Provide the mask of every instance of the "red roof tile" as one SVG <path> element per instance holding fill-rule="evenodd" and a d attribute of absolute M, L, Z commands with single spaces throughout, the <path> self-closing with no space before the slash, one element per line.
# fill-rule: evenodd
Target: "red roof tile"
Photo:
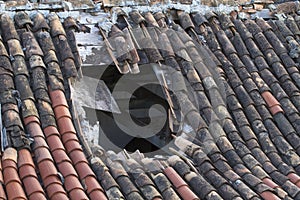
<path fill-rule="evenodd" d="M 75 199 L 75 198 L 82 199 L 88 199 L 80 182 L 79 181 L 77 176 L 70 175 L 65 178 L 65 184 L 64 182 L 65 187 L 69 194 L 70 198 Z"/>
<path fill-rule="evenodd" d="M 29 177 L 36 178 L 37 180 L 37 175 L 35 167 L 33 167 L 29 165 L 21 166 L 19 164 L 18 168 L 19 166 L 19 174 L 22 181 L 25 178 Z"/>
<path fill-rule="evenodd" d="M 40 120 L 35 116 L 30 116 L 23 119 L 23 121 L 25 126 L 30 123 L 33 122 L 40 124 Z"/>
<path fill-rule="evenodd" d="M 0 199 L 6 200 L 7 199 L 6 194 L 4 190 L 2 183 L 0 186 Z"/>
<path fill-rule="evenodd" d="M 280 200 L 280 198 L 273 193 L 269 191 L 265 191 L 267 192 L 264 192 L 260 194 L 263 199 L 268 200 Z"/>
<path fill-rule="evenodd" d="M 47 186 L 47 193 L 50 199 L 60 199 L 65 200 L 70 199 L 67 196 L 65 191 L 61 184 L 55 183 L 55 182 Z"/>
<path fill-rule="evenodd" d="M 2 167 L 2 163 L 0 159 L 0 183 L 3 184 L 4 183 L 2 171 L 3 170 Z"/>
<path fill-rule="evenodd" d="M 68 156 L 64 150 L 65 149 L 58 149 L 60 150 L 56 150 L 52 152 L 53 157 L 57 165 L 61 164 L 63 162 L 71 162 L 70 158 Z"/>
<path fill-rule="evenodd" d="M 194 200 L 199 199 L 190 189 L 187 184 L 177 173 L 172 167 L 168 167 L 164 169 L 164 172 L 166 175 L 170 180 L 174 186 L 176 190 L 183 199 L 188 200 Z"/>
<path fill-rule="evenodd" d="M 19 151 L 18 154 L 18 166 L 19 168 L 23 166 L 24 165 L 28 165 L 34 168 L 35 167 L 34 163 L 32 159 L 32 156 L 29 150 L 25 149 L 23 149 Z"/>
<path fill-rule="evenodd" d="M 58 164 L 58 168 L 60 172 L 64 177 L 73 176 L 77 177 L 78 180 L 78 175 L 75 170 L 74 167 L 74 165 L 69 161 L 64 161 Z"/>
<path fill-rule="evenodd" d="M 38 178 L 32 177 L 29 177 L 22 179 L 23 184 L 25 188 L 26 196 L 27 194 L 28 199 L 32 199 L 32 200 L 38 197 L 42 200 L 46 200 L 47 199 L 44 192 L 43 187 L 42 189 L 40 182 L 36 179 Z"/>
<path fill-rule="evenodd" d="M 57 106 L 68 107 L 68 104 L 66 100 L 64 92 L 60 90 L 53 90 L 55 91 L 50 90 L 49 95 L 50 93 L 50 97 L 52 101 L 52 106 L 54 110 Z"/>
<path fill-rule="evenodd" d="M 18 174 L 17 167 L 17 151 L 13 148 L 7 148 L 4 152 L 2 157 L 3 169 L 4 180 L 5 188 L 7 195 L 8 199 L 27 199 L 24 191 L 22 187 L 21 181 Z"/>
<path fill-rule="evenodd" d="M 291 174 L 288 174 L 288 178 L 289 177 L 291 182 L 292 182 L 298 186 L 300 189 L 300 178 L 297 174 L 293 173 L 289 173 Z"/>
<path fill-rule="evenodd" d="M 63 145 L 60 137 L 58 136 L 60 135 L 54 134 L 56 135 L 52 134 L 54 135 L 46 136 L 46 139 L 50 149 L 51 149 L 52 153 L 53 153 L 58 150 L 66 151 L 65 150 L 65 149 Z M 58 131 L 57 132 L 58 134 Z"/>
<path fill-rule="evenodd" d="M 89 165 L 87 161 L 84 161 L 77 163 L 75 166 L 76 169 L 81 180 L 82 179 L 84 182 L 85 178 L 86 178 L 90 176 L 95 177 L 94 173 L 93 172 L 89 167 Z M 88 189 L 87 187 L 86 189 Z"/>
<path fill-rule="evenodd" d="M 267 185 L 272 188 L 274 189 L 280 187 L 269 178 L 264 178 L 262 181 Z"/>
<path fill-rule="evenodd" d="M 45 180 L 50 176 L 56 176 L 57 178 L 57 180 L 59 180 L 57 175 L 57 171 L 54 165 L 52 160 L 44 160 L 39 163 L 38 162 L 39 169 L 40 175 L 41 173 L 41 177 L 44 181 Z M 47 186 L 46 184 L 45 186 Z"/>
<path fill-rule="evenodd" d="M 49 148 L 48 144 L 46 143 L 48 142 L 46 142 L 44 137 L 40 137 L 41 136 L 37 137 L 34 137 L 33 151 L 40 148 L 47 149 Z"/>
<path fill-rule="evenodd" d="M 58 120 L 63 117 L 67 117 L 71 119 L 71 115 L 68 107 L 63 106 L 59 106 L 54 108 L 54 112 L 56 117 L 56 120 Z"/>
<path fill-rule="evenodd" d="M 36 121 L 31 121 L 26 125 L 26 129 L 27 127 L 29 134 L 30 132 L 31 137 L 44 137 L 44 135 L 40 127 L 40 124 L 35 122 Z"/>
<path fill-rule="evenodd" d="M 66 143 L 64 143 L 66 149 L 68 153 L 72 153 L 73 151 L 77 151 L 79 155 L 81 151 L 82 154 L 82 148 L 78 141 L 72 140 L 70 141 L 69 141 Z"/>
<path fill-rule="evenodd" d="M 13 167 L 8 167 L 4 169 L 3 170 L 4 174 L 4 178 L 5 184 L 7 184 L 11 182 L 16 182 L 20 184 L 21 184 L 21 183 L 17 170 L 17 166 Z"/>
<path fill-rule="evenodd" d="M 99 188 L 99 184 L 97 180 L 92 176 L 87 176 L 83 181 L 84 188 L 87 189 L 87 192 L 90 198 L 90 199 L 94 200 L 98 199 L 103 200 L 107 199 L 107 198 L 103 192 L 102 188 Z"/>
<path fill-rule="evenodd" d="M 62 140 L 62 141 L 64 144 L 70 141 L 77 141 L 78 142 L 79 141 L 76 135 L 76 133 L 70 132 L 66 133 L 65 133 L 61 136 Z"/>
<path fill-rule="evenodd" d="M 278 113 L 283 113 L 284 112 L 280 105 L 276 105 L 274 106 L 270 108 L 269 108 L 271 113 L 273 114 L 271 115 L 276 115 Z"/>
<path fill-rule="evenodd" d="M 53 162 L 53 160 L 50 151 L 49 153 L 49 149 L 46 147 L 39 147 L 41 148 L 37 148 L 34 152 L 35 153 L 35 157 L 37 164 L 39 164 L 44 161 L 49 161 Z"/>
<path fill-rule="evenodd" d="M 74 150 L 76 151 L 72 151 L 69 155 L 72 160 L 74 164 L 75 165 L 79 163 L 80 162 L 86 161 L 86 158 L 84 154 L 83 155 L 81 150 Z"/>
<path fill-rule="evenodd" d="M 61 117 L 57 120 L 58 127 L 60 132 L 62 136 L 62 140 L 68 154 L 70 154 L 76 150 L 77 154 L 80 158 L 84 158 L 84 154 L 82 148 L 75 134 L 76 132 L 75 128 L 71 119 L 69 116 L 62 115 L 61 116 L 59 112 L 55 112 Z M 96 193 L 101 193 L 105 197 L 104 193 L 102 188 L 96 179 L 95 176 L 86 159 L 78 161 L 73 157 L 71 157 L 72 162 L 76 161 L 75 168 L 81 180 L 83 180 L 85 184 L 84 185 L 90 198 L 92 194 Z M 66 97 L 62 91 L 55 90 L 50 92 L 50 96 L 53 104 L 52 103 L 53 108 L 59 109 L 60 108 L 64 109 L 69 105 L 65 104 L 66 102 Z M 65 133 L 71 136 L 71 140 L 67 138 L 64 138 Z M 74 133 L 74 135 L 70 135 L 70 133 Z"/>
<path fill-rule="evenodd" d="M 282 112 L 282 108 L 280 111 L 280 104 L 272 94 L 269 91 L 265 91 L 267 92 L 262 93 L 262 97 L 263 97 L 272 113 L 273 114 L 275 114 L 279 112 Z"/>
<path fill-rule="evenodd" d="M 60 137 L 60 135 L 56 127 L 52 126 L 49 126 L 44 128 L 44 133 L 46 137 L 48 137 L 52 135 L 56 135 Z"/>
<path fill-rule="evenodd" d="M 66 117 L 62 117 L 64 118 L 61 118 L 58 120 L 57 121 L 58 128 L 60 133 L 62 134 L 60 135 L 64 135 L 66 133 L 76 133 L 73 123 L 71 119 Z"/>
<path fill-rule="evenodd" d="M 43 185 L 47 186 L 53 184 L 53 183 L 57 184 L 61 184 L 61 180 L 59 178 L 58 174 L 54 175 L 52 175 L 48 176 L 44 181 L 43 179 Z"/>
<path fill-rule="evenodd" d="M 23 199 L 25 200 L 27 199 L 22 187 L 18 182 L 12 182 L 8 183 L 5 183 L 5 188 L 7 195 L 8 199 L 21 199 L 19 200 Z"/>

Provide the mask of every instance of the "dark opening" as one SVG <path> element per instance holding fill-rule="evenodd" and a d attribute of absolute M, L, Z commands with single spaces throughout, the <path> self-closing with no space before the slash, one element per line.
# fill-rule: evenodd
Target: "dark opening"
<path fill-rule="evenodd" d="M 155 151 L 159 149 L 159 148 L 148 141 L 142 138 L 135 138 L 129 142 L 125 147 L 126 150 L 130 152 L 135 152 L 133 151 L 139 150 L 141 152 L 146 153 Z"/>
<path fill-rule="evenodd" d="M 155 104 L 159 104 L 165 109 L 164 113 L 168 108 L 168 104 L 164 96 L 163 90 L 152 69 L 148 64 L 144 66 L 140 66 L 140 73 L 136 75 L 131 74 L 121 75 L 115 67 L 108 67 L 101 77 L 101 78 L 106 84 L 112 93 L 115 100 L 118 105 L 121 112 L 128 112 L 135 123 L 141 126 L 149 124 L 150 120 L 148 113 L 151 106 Z M 97 118 L 99 121 L 101 129 L 99 137 L 99 144 L 107 150 L 117 150 L 117 148 L 125 149 L 130 152 L 132 152 L 138 149 L 144 153 L 152 152 L 167 144 L 171 140 L 168 119 L 166 122 L 163 129 L 153 137 L 147 138 L 134 137 L 126 133 L 118 126 L 114 120 L 114 115 L 118 115 L 118 114 L 102 111 L 96 111 Z M 138 88 L 132 93 L 131 88 Z M 105 137 L 109 140 L 101 139 Z M 129 111 L 128 108 L 128 101 L 129 103 Z M 126 121 L 123 125 L 126 126 Z"/>

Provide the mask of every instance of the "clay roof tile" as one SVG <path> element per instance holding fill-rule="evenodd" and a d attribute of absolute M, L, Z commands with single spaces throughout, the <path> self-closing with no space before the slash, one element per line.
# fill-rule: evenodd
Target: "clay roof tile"
<path fill-rule="evenodd" d="M 52 152 L 53 158 L 57 164 L 61 164 L 61 162 L 71 162 L 70 159 L 66 153 L 63 149 L 59 149 L 57 150 L 56 150 Z"/>
<path fill-rule="evenodd" d="M 164 168 L 164 172 L 169 179 L 172 183 L 176 189 L 177 191 L 183 199 L 198 199 L 198 197 L 191 191 L 187 185 L 187 184 L 176 172 L 173 168 L 169 167 L 165 169 Z"/>
<path fill-rule="evenodd" d="M 85 162 L 87 160 L 85 156 L 82 152 L 82 150 L 77 150 L 79 149 L 75 150 L 70 153 L 69 154 L 70 158 L 71 158 L 74 165 L 75 165 L 80 162 Z"/>
<path fill-rule="evenodd" d="M 8 199 L 20 198 L 21 199 L 26 199 L 26 196 L 24 190 L 23 190 L 21 181 L 18 174 L 17 167 L 17 151 L 13 148 L 8 148 L 4 151 L 2 159 L 3 169 L 4 182 L 7 195 Z"/>
<path fill-rule="evenodd" d="M 280 198 L 273 193 L 269 191 L 266 191 L 260 194 L 261 196 L 262 197 L 266 200 L 279 200 Z"/>
<path fill-rule="evenodd" d="M 66 100 L 64 92 L 60 90 L 54 90 L 49 92 L 51 99 L 52 103 L 52 107 L 55 108 L 58 106 L 64 106 L 68 107 L 68 104 Z"/>
<path fill-rule="evenodd" d="M 298 186 L 299 188 L 300 184 L 300 178 L 297 174 L 293 173 L 289 173 L 291 174 L 288 174 L 289 179 L 290 177 L 291 182 L 292 182 Z"/>
<path fill-rule="evenodd" d="M 47 187 L 47 193 L 50 199 L 60 199 L 65 200 L 69 199 L 66 194 L 66 193 L 61 184 L 55 183 L 51 184 Z"/>
<path fill-rule="evenodd" d="M 86 162 L 88 161 L 84 161 L 77 163 L 77 165 L 75 167 L 77 171 L 80 178 L 84 180 L 86 178 L 89 176 L 95 177 L 94 173 L 93 172 L 90 168 L 88 163 Z"/>
<path fill-rule="evenodd" d="M 58 106 L 60 107 L 56 107 L 55 106 L 54 111 L 56 118 L 56 120 L 58 120 L 63 117 L 66 117 L 71 118 L 71 115 L 68 107 L 62 106 Z"/>
<path fill-rule="evenodd" d="M 65 133 L 61 136 L 62 140 L 63 143 L 67 143 L 67 142 L 71 141 L 75 140 L 73 141 L 78 141 L 78 139 L 76 133 L 72 132 L 67 132 L 69 133 Z"/>
<path fill-rule="evenodd" d="M 64 117 L 62 118 L 61 118 L 58 120 L 57 121 L 58 128 L 60 133 L 63 135 L 66 133 L 76 133 L 76 131 L 73 124 L 72 120 L 69 118 Z"/>

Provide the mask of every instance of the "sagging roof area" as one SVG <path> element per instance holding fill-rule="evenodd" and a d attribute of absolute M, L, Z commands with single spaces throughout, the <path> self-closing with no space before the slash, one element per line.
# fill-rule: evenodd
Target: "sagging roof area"
<path fill-rule="evenodd" d="M 0 199 L 101 199 L 225 199 L 229 200 L 252 199 L 300 199 L 300 81 L 299 66 L 300 18 L 298 13 L 299 5 L 297 1 L 281 2 L 266 1 L 240 2 L 230 1 L 228 5 L 204 1 L 156 2 L 125 2 L 87 1 L 80 4 L 69 1 L 17 2 L 3 2 L 0 18 L 0 86 L 1 128 Z"/>

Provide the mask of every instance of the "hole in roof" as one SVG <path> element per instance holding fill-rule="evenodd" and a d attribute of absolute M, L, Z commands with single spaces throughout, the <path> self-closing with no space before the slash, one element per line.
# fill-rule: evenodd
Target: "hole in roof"
<path fill-rule="evenodd" d="M 168 144 L 172 139 L 170 134 L 168 120 L 164 120 L 163 128 L 159 131 L 149 137 L 143 136 L 143 133 L 137 133 L 133 127 L 132 131 L 128 125 L 127 127 L 126 119 L 120 123 L 116 123 L 116 118 L 119 118 L 125 112 L 137 126 L 144 127 L 150 124 L 153 120 L 162 121 L 166 115 L 168 108 L 168 104 L 165 99 L 163 90 L 150 66 L 139 67 L 141 72 L 137 75 L 128 74 L 124 75 L 120 74 L 115 67 L 107 67 L 103 73 L 101 79 L 110 91 L 122 114 L 110 112 L 111 111 L 85 109 L 88 121 L 93 124 L 97 121 L 99 121 L 99 135 L 98 144 L 107 150 L 119 151 L 125 149 L 130 152 L 137 150 L 143 153 L 147 153 L 155 151 Z M 154 104 L 159 106 L 154 108 Z M 126 130 L 122 129 L 126 126 Z"/>

